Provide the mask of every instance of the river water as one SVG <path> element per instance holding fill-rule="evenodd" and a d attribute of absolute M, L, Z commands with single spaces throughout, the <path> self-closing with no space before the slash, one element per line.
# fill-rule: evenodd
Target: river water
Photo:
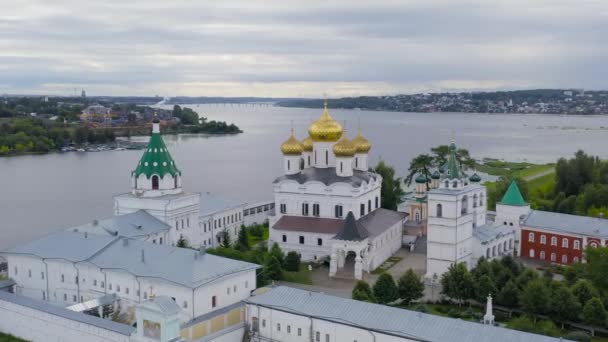
<path fill-rule="evenodd" d="M 514 161 L 551 162 L 562 156 L 570 156 L 578 149 L 603 157 L 608 157 L 608 150 L 604 144 L 608 141 L 608 116 L 525 115 L 498 115 L 451 113 L 408 113 L 331 110 L 332 117 L 345 122 L 349 136 L 354 136 L 359 123 L 372 145 L 370 163 L 374 164 L 381 158 L 396 167 L 398 174 L 403 175 L 410 159 L 436 145 L 449 143 L 453 133 L 459 146 L 469 149 L 474 157 L 493 157 Z M 135 168 L 142 151 L 110 151 L 93 153 L 70 153 L 0 158 L 0 250 L 65 227 L 111 216 L 113 204 L 112 195 L 129 191 L 131 170 Z M 244 130 L 243 135 L 211 137 L 201 135 L 165 136 L 165 140 L 178 166 L 183 172 L 185 190 L 217 193 L 232 198 L 253 202 L 272 198 L 272 180 L 282 172 L 279 144 L 288 137 L 290 126 L 294 127 L 299 138 L 303 138 L 310 122 L 319 117 L 321 111 L 317 109 L 283 108 L 270 106 L 192 105 L 193 109 L 210 119 L 233 122 Z"/>

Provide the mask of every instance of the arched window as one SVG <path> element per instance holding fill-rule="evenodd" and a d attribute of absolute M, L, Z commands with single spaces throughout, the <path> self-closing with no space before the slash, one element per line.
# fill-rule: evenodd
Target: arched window
<path fill-rule="evenodd" d="M 461 214 L 467 214 L 468 210 L 468 198 L 466 195 L 462 198 L 461 203 Z"/>
<path fill-rule="evenodd" d="M 458 186 L 458 181 L 453 181 L 452 186 L 452 188 L 457 188 Z"/>
<path fill-rule="evenodd" d="M 436 216 L 438 217 L 442 217 L 442 206 L 441 204 L 437 204 L 436 209 Z"/>
<path fill-rule="evenodd" d="M 309 214 L 309 204 L 305 202 L 303 203 L 302 204 L 302 215 L 304 216 L 308 216 Z"/>
<path fill-rule="evenodd" d="M 490 256 L 490 248 L 487 248 L 486 253 L 486 258 L 489 258 Z"/>
<path fill-rule="evenodd" d="M 417 211 L 415 213 L 415 220 L 416 222 L 420 222 L 420 213 L 421 212 Z"/>
<path fill-rule="evenodd" d="M 577 250 L 581 249 L 580 248 L 580 242 L 579 240 L 575 240 L 573 244 L 573 248 Z"/>
<path fill-rule="evenodd" d="M 290 160 L 287 160 L 287 170 L 290 171 Z"/>
<path fill-rule="evenodd" d="M 342 205 L 336 205 L 335 208 L 335 217 L 337 218 L 341 218 L 343 215 L 343 209 Z"/>
<path fill-rule="evenodd" d="M 478 200 L 477 194 L 474 194 L 473 199 L 473 208 L 476 208 L 477 206 L 477 198 Z"/>
<path fill-rule="evenodd" d="M 375 207 L 376 209 L 379 208 L 379 198 L 377 195 L 375 198 Z"/>
<path fill-rule="evenodd" d="M 328 154 L 329 156 L 327 149 L 325 152 L 325 163 L 326 165 L 330 164 L 328 162 Z"/>
<path fill-rule="evenodd" d="M 551 257 L 550 257 L 552 262 L 555 262 L 556 260 L 556 253 L 551 253 Z"/>
<path fill-rule="evenodd" d="M 546 244 L 546 234 L 545 236 L 544 234 L 540 236 L 540 243 L 542 244 Z"/>
<path fill-rule="evenodd" d="M 449 182 L 447 179 L 444 184 L 445 188 L 448 188 L 449 186 Z"/>
<path fill-rule="evenodd" d="M 482 192 L 480 195 L 479 202 L 479 206 L 484 206 L 484 196 Z"/>
<path fill-rule="evenodd" d="M 530 249 L 529 252 L 529 256 L 530 258 L 534 258 L 535 257 L 535 253 L 534 249 Z"/>
<path fill-rule="evenodd" d="M 157 175 L 153 175 L 155 176 L 152 176 L 152 189 L 154 190 L 158 190 L 159 188 L 159 177 Z"/>
<path fill-rule="evenodd" d="M 507 241 L 504 241 L 503 246 L 503 250 L 506 251 L 508 250 L 507 245 Z"/>
<path fill-rule="evenodd" d="M 340 171 L 342 174 L 343 170 L 343 162 L 340 162 Z"/>
<path fill-rule="evenodd" d="M 496 246 L 493 246 L 492 249 L 492 255 L 493 257 L 496 256 Z"/>
<path fill-rule="evenodd" d="M 562 255 L 562 260 L 560 261 L 564 264 L 567 264 L 568 262 L 568 256 L 566 255 Z"/>
<path fill-rule="evenodd" d="M 541 260 L 545 260 L 545 253 L 544 251 L 540 251 L 539 256 Z"/>
<path fill-rule="evenodd" d="M 534 242 L 535 237 L 533 232 L 530 232 L 529 234 L 528 241 L 530 242 Z"/>
<path fill-rule="evenodd" d="M 177 188 L 178 186 L 178 179 L 177 174 L 174 178 L 174 188 Z"/>
<path fill-rule="evenodd" d="M 355 158 L 355 167 L 358 168 L 358 162 L 359 158 L 357 158 L 359 157 Z"/>
<path fill-rule="evenodd" d="M 513 247 L 513 239 L 510 239 L 509 242 L 509 249 L 512 249 Z"/>
<path fill-rule="evenodd" d="M 593 241 L 589 243 L 589 246 L 595 248 L 598 246 L 597 242 L 595 241 Z"/>
<path fill-rule="evenodd" d="M 562 241 L 562 247 L 564 248 L 568 248 L 569 243 L 567 238 L 563 238 Z"/>

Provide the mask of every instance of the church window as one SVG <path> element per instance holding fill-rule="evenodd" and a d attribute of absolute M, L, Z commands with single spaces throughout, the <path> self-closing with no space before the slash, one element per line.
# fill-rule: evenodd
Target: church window
<path fill-rule="evenodd" d="M 366 204 L 362 203 L 360 205 L 360 216 L 364 216 L 365 214 L 365 205 Z"/>
<path fill-rule="evenodd" d="M 111 290 L 112 290 L 112 284 L 110 283 L 108 283 L 108 289 Z"/>
<path fill-rule="evenodd" d="M 539 256 L 541 260 L 545 260 L 545 253 L 544 251 L 540 251 Z"/>
<path fill-rule="evenodd" d="M 568 240 L 567 238 L 563 238 L 562 241 L 562 247 L 564 248 L 568 248 L 569 245 Z"/>
<path fill-rule="evenodd" d="M 568 257 L 567 255 L 563 255 L 562 258 L 561 262 L 564 264 L 567 264 L 568 262 Z"/>
<path fill-rule="evenodd" d="M 375 198 L 375 207 L 376 209 L 379 208 L 379 198 L 377 195 Z"/>
<path fill-rule="evenodd" d="M 62 283 L 65 282 L 65 277 L 62 273 L 61 277 L 61 281 Z"/>
<path fill-rule="evenodd" d="M 125 293 L 128 294 L 129 294 L 129 289 L 127 286 L 125 289 Z"/>
<path fill-rule="evenodd" d="M 184 223 L 184 219 L 181 219 L 181 224 L 182 230 L 185 226 Z"/>
<path fill-rule="evenodd" d="M 159 239 L 159 244 L 163 245 L 161 244 L 163 244 L 163 239 L 161 236 Z"/>
<path fill-rule="evenodd" d="M 46 292 L 44 291 L 42 291 L 42 300 L 46 300 Z"/>
<path fill-rule="evenodd" d="M 551 240 L 551 245 L 553 246 L 557 246 L 557 237 L 552 237 Z"/>
<path fill-rule="evenodd" d="M 581 249 L 580 248 L 580 242 L 579 240 L 575 240 L 573 244 L 573 248 L 577 250 Z"/>
<path fill-rule="evenodd" d="M 28 269 L 28 277 L 31 278 L 31 273 L 32 275 L 31 269 Z"/>
<path fill-rule="evenodd" d="M 340 171 L 342 174 L 343 170 L 343 162 L 340 162 Z"/>
<path fill-rule="evenodd" d="M 73 302 L 77 302 L 77 296 L 75 295 L 73 295 Z"/>
<path fill-rule="evenodd" d="M 190 221 L 188 217 L 186 223 L 187 221 L 187 227 L 190 227 Z"/>
<path fill-rule="evenodd" d="M 159 177 L 157 175 L 153 175 L 155 176 L 152 176 L 152 189 L 154 190 L 158 190 L 159 188 Z"/>
<path fill-rule="evenodd" d="M 447 179 L 444 184 L 445 188 L 448 188 L 449 186 L 449 182 Z"/>
<path fill-rule="evenodd" d="M 105 288 L 105 284 L 102 280 L 101 283 L 101 288 Z"/>
<path fill-rule="evenodd" d="M 154 239 L 152 240 L 153 244 L 156 244 L 156 239 Z"/>
<path fill-rule="evenodd" d="M 67 294 L 64 294 L 64 301 L 67 301 Z"/>
<path fill-rule="evenodd" d="M 529 257 L 532 258 L 536 257 L 535 256 L 535 252 L 534 249 L 530 249 L 529 253 Z"/>
<path fill-rule="evenodd" d="M 216 296 L 212 296 L 212 308 L 215 308 L 217 305 L 217 298 Z"/>
<path fill-rule="evenodd" d="M 452 188 L 457 188 L 458 184 L 458 182 L 457 181 L 453 181 L 452 186 Z"/>
<path fill-rule="evenodd" d="M 530 242 L 534 242 L 535 238 L 534 233 L 532 232 L 530 232 L 528 237 L 528 241 Z"/>
<path fill-rule="evenodd" d="M 318 217 L 319 215 L 320 217 L 320 205 L 318 204 L 313 204 L 313 215 Z"/>
<path fill-rule="evenodd" d="M 551 261 L 554 262 L 556 261 L 556 253 L 551 253 Z"/>
<path fill-rule="evenodd" d="M 542 244 L 546 244 L 546 237 L 544 234 L 540 236 L 540 243 Z"/>
<path fill-rule="evenodd" d="M 315 334 L 315 340 L 316 342 L 320 342 L 320 333 L 318 330 Z"/>
<path fill-rule="evenodd" d="M 176 220 L 175 223 L 175 228 L 178 229 L 179 229 L 179 221 Z"/>
<path fill-rule="evenodd" d="M 280 204 L 280 212 L 283 214 L 287 213 L 286 212 L 286 204 Z"/>
<path fill-rule="evenodd" d="M 45 279 L 45 275 L 44 272 L 41 272 L 41 279 Z"/>
<path fill-rule="evenodd" d="M 291 333 L 291 329 L 290 325 L 287 325 L 287 333 Z"/>
<path fill-rule="evenodd" d="M 336 205 L 335 208 L 335 217 L 337 218 L 341 218 L 343 215 L 343 209 L 342 205 Z"/>
<path fill-rule="evenodd" d="M 119 292 L 120 292 L 120 285 L 117 285 L 116 287 L 116 291 Z"/>
<path fill-rule="evenodd" d="M 280 323 L 277 323 L 277 331 L 281 331 L 281 328 Z"/>
<path fill-rule="evenodd" d="M 328 154 L 329 156 L 327 149 L 325 152 L 325 163 L 326 165 L 330 164 L 328 162 Z"/>
<path fill-rule="evenodd" d="M 286 235 L 282 235 L 282 240 L 283 242 L 287 242 L 287 236 Z"/>
<path fill-rule="evenodd" d="M 308 216 L 309 212 L 309 204 L 307 203 L 303 203 L 302 206 L 302 215 L 304 216 Z"/>
<path fill-rule="evenodd" d="M 461 203 L 461 214 L 467 214 L 468 210 L 468 198 L 466 195 L 462 198 Z"/>
<path fill-rule="evenodd" d="M 298 336 L 301 336 L 302 331 L 301 328 L 298 328 L 297 331 Z"/>
<path fill-rule="evenodd" d="M 290 170 L 290 160 L 287 160 L 287 168 L 289 172 Z"/>
<path fill-rule="evenodd" d="M 371 212 L 371 200 L 368 200 L 368 213 Z"/>
<path fill-rule="evenodd" d="M 188 307 L 188 303 L 189 302 L 185 301 L 183 303 L 183 308 L 187 308 Z"/>
<path fill-rule="evenodd" d="M 480 195 L 479 206 L 483 206 L 484 204 L 483 205 L 484 201 L 484 196 L 482 192 Z"/>
<path fill-rule="evenodd" d="M 174 179 L 174 188 L 177 188 L 178 186 L 178 182 L 177 175 Z"/>
<path fill-rule="evenodd" d="M 16 267 L 14 267 L 14 274 L 17 275 L 18 275 L 18 268 Z"/>
<path fill-rule="evenodd" d="M 227 295 L 229 295 L 231 291 L 230 287 L 228 287 L 227 290 Z"/>
<path fill-rule="evenodd" d="M 262 327 L 266 327 L 266 321 L 264 318 L 262 321 Z"/>
<path fill-rule="evenodd" d="M 358 162 L 359 158 L 355 158 L 355 167 L 358 168 Z"/>
<path fill-rule="evenodd" d="M 323 244 L 323 242 L 321 238 L 318 238 L 317 242 L 318 246 L 322 246 Z"/>
<path fill-rule="evenodd" d="M 308 165 L 310 165 L 311 161 L 311 160 L 310 156 L 307 157 L 308 161 Z"/>
<path fill-rule="evenodd" d="M 442 217 L 442 204 L 437 204 L 436 207 L 436 216 L 438 217 Z"/>
<path fill-rule="evenodd" d="M 300 244 L 304 244 L 305 238 L 304 240 L 304 236 L 299 236 L 299 242 Z"/>

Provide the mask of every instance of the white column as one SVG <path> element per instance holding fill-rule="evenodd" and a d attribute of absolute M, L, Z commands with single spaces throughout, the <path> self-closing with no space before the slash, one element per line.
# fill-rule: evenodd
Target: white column
<path fill-rule="evenodd" d="M 355 259 L 354 274 L 355 278 L 358 280 L 362 280 L 363 276 L 362 267 L 362 259 L 358 252 L 357 255 Z"/>
<path fill-rule="evenodd" d="M 493 314 L 492 298 L 491 295 L 488 295 L 487 300 L 486 308 L 486 312 L 484 316 L 484 324 L 493 325 L 495 316 Z"/>
<path fill-rule="evenodd" d="M 336 251 L 334 250 L 331 255 L 330 262 L 330 267 L 329 276 L 331 277 L 336 275 L 337 271 L 337 260 Z"/>

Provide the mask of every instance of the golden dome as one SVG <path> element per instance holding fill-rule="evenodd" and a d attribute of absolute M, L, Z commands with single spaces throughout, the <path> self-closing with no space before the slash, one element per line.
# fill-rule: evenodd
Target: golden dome
<path fill-rule="evenodd" d="M 300 155 L 303 151 L 304 149 L 302 144 L 295 138 L 293 130 L 293 128 L 290 136 L 281 146 L 281 150 L 284 155 Z"/>
<path fill-rule="evenodd" d="M 333 147 L 334 154 L 339 157 L 352 157 L 356 153 L 357 149 L 355 145 L 344 135 Z"/>
<path fill-rule="evenodd" d="M 320 119 L 314 122 L 310 125 L 308 130 L 309 134 L 313 141 L 318 142 L 335 142 L 339 140 L 343 133 L 342 126 L 330 116 L 328 110 L 326 101 L 324 105 L 324 111 Z"/>
<path fill-rule="evenodd" d="M 310 136 L 306 138 L 301 142 L 304 151 L 309 152 L 313 151 L 313 141 L 311 137 Z"/>
<path fill-rule="evenodd" d="M 371 145 L 369 141 L 363 136 L 360 129 L 359 130 L 358 135 L 351 141 L 355 146 L 357 150 L 357 153 L 367 153 L 371 150 Z"/>

